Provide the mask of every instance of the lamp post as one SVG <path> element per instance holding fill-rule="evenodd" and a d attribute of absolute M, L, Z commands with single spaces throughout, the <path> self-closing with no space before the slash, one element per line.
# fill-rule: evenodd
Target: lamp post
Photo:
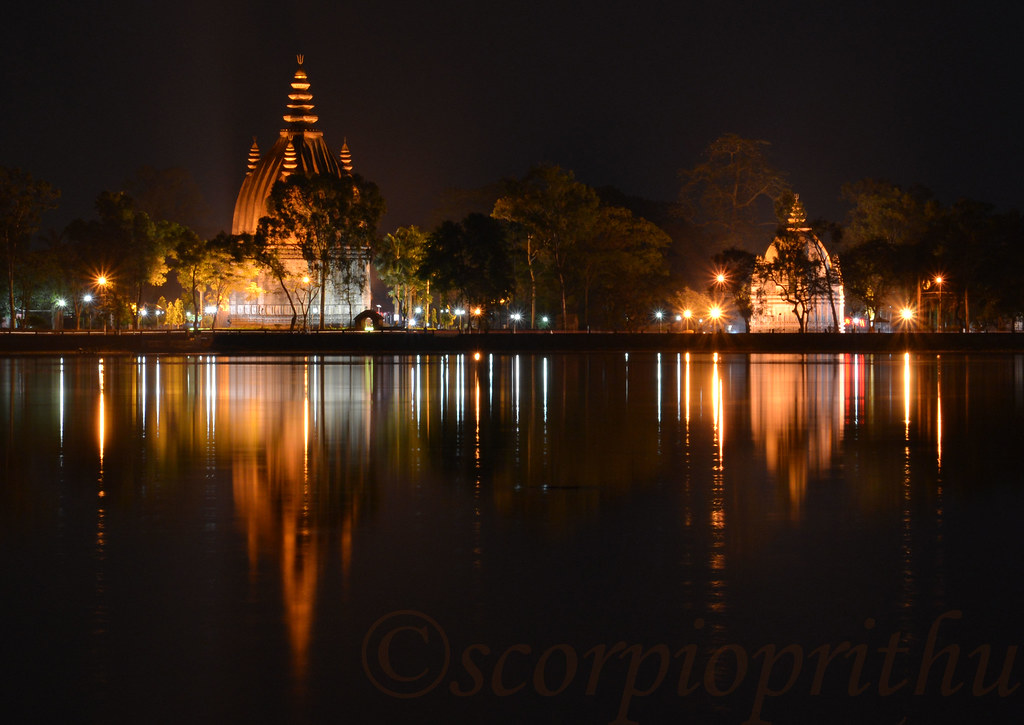
<path fill-rule="evenodd" d="M 521 313 L 517 312 L 511 313 L 511 318 L 513 325 L 512 324 L 513 330 L 513 334 L 515 334 L 517 325 L 521 318 Z"/>
<path fill-rule="evenodd" d="M 54 303 L 55 305 L 55 317 L 53 326 L 55 330 L 63 331 L 63 325 L 64 311 L 67 303 L 64 298 L 57 298 Z"/>
<path fill-rule="evenodd" d="M 690 330 L 690 321 L 692 317 L 692 309 L 685 309 L 682 313 L 686 323 L 686 329 L 688 333 Z"/>
<path fill-rule="evenodd" d="M 103 332 L 107 333 L 107 321 L 106 298 L 106 289 L 109 282 L 108 278 L 104 274 L 97 277 L 96 282 L 100 289 L 100 305 L 103 316 Z"/>
<path fill-rule="evenodd" d="M 663 332 L 662 331 L 663 311 L 659 310 L 655 312 L 655 316 L 658 321 L 659 333 Z"/>
<path fill-rule="evenodd" d="M 85 294 L 82 299 L 84 304 L 88 307 L 89 315 L 89 322 L 88 327 L 91 332 L 92 326 L 92 308 L 91 304 L 93 300 L 93 296 L 90 294 Z"/>
<path fill-rule="evenodd" d="M 937 276 L 933 279 L 938 289 L 938 307 L 936 317 L 936 329 L 939 330 L 944 329 L 944 325 L 942 325 L 942 285 L 944 280 L 942 276 Z"/>

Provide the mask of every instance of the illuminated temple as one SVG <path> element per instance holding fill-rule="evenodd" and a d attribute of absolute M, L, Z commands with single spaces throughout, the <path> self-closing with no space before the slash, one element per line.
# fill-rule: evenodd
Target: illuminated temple
<path fill-rule="evenodd" d="M 285 125 L 268 153 L 262 155 L 255 137 L 248 153 L 248 169 L 235 202 L 232 234 L 255 233 L 260 219 L 267 214 L 266 203 L 273 185 L 293 174 L 329 174 L 341 177 L 351 174 L 353 166 L 347 142 L 343 143 L 337 156 L 330 151 L 322 131 L 318 129 L 309 79 L 303 67 L 303 56 L 299 55 L 297 68 L 291 81 L 286 112 L 283 117 Z M 249 292 L 232 294 L 229 313 L 231 326 L 290 326 L 296 314 L 301 320 L 307 310 L 310 323 L 316 326 L 320 312 L 319 292 L 309 281 L 317 279 L 295 243 L 278 248 L 278 254 L 285 266 L 285 290 L 279 278 L 267 273 L 260 273 Z M 370 306 L 369 261 L 354 253 L 349 264 L 354 268 L 327 283 L 324 325 L 348 327 L 354 316 Z M 342 277 L 356 282 L 341 282 Z"/>
<path fill-rule="evenodd" d="M 844 321 L 844 291 L 839 272 L 823 243 L 807 224 L 804 208 L 797 195 L 792 206 L 785 231 L 800 245 L 811 262 L 811 272 L 815 277 L 809 282 L 816 290 L 807 303 L 805 332 L 843 331 Z M 750 332 L 800 332 L 800 326 L 793 303 L 785 299 L 779 284 L 770 279 L 761 279 L 756 273 L 751 284 L 751 299 L 755 308 L 750 323 Z M 763 260 L 770 263 L 778 258 L 780 246 L 784 240 L 776 236 L 763 256 Z M 779 280 L 784 286 L 788 280 Z"/>

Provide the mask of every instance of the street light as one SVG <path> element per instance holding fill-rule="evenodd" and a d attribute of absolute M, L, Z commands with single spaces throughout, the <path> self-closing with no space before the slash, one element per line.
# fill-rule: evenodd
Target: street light
<path fill-rule="evenodd" d="M 662 330 L 663 311 L 659 310 L 655 312 L 655 316 L 658 321 L 659 325 L 659 334 Z"/>
<path fill-rule="evenodd" d="M 709 309 L 709 316 L 713 322 L 712 321 L 713 327 L 717 328 L 722 314 L 721 308 L 717 304 Z"/>
<path fill-rule="evenodd" d="M 62 331 L 63 327 L 64 309 L 67 305 L 67 301 L 63 297 L 55 299 L 54 303 L 56 308 L 56 311 L 54 328 Z"/>
<path fill-rule="evenodd" d="M 87 293 L 83 297 L 83 303 L 89 307 L 89 330 L 93 329 L 92 328 L 92 309 L 91 304 L 93 300 L 93 296 Z M 80 324 L 80 318 L 76 322 L 76 330 Z"/>
<path fill-rule="evenodd" d="M 911 324 L 914 318 L 914 310 L 908 306 L 903 306 L 899 312 L 901 325 L 905 328 Z"/>
<path fill-rule="evenodd" d="M 936 329 L 944 329 L 941 318 L 942 306 L 942 284 L 944 280 L 942 276 L 937 276 L 933 279 L 938 289 L 938 308 L 936 318 Z"/>
<path fill-rule="evenodd" d="M 521 319 L 521 313 L 517 312 L 513 312 L 511 315 L 511 319 L 513 323 L 513 333 L 515 333 L 517 324 Z"/>
<path fill-rule="evenodd" d="M 690 321 L 692 317 L 692 309 L 685 309 L 683 312 L 683 316 L 686 322 L 686 330 L 689 331 L 690 329 Z"/>
<path fill-rule="evenodd" d="M 100 289 L 101 302 L 100 305 L 103 311 L 103 330 L 105 334 L 107 331 L 107 315 L 105 298 L 106 294 L 106 289 L 109 283 L 108 278 L 102 274 L 97 277 L 96 282 Z"/>

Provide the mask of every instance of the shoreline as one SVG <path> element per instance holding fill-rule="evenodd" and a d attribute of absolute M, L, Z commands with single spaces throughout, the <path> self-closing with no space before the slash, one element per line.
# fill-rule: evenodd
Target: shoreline
<path fill-rule="evenodd" d="M 388 330 L 371 332 L 353 331 L 293 332 L 273 330 L 204 331 L 194 334 L 177 330 L 111 333 L 95 332 L 0 332 L 0 357 L 36 354 L 268 354 L 398 354 L 484 352 L 505 353 L 563 352 L 568 353 L 666 351 L 713 353 L 851 353 L 858 354 L 919 352 L 950 353 L 1024 353 L 1024 333 L 942 333 L 920 332 L 877 333 L 728 333 L 622 332 L 501 331 L 481 332 Z"/>

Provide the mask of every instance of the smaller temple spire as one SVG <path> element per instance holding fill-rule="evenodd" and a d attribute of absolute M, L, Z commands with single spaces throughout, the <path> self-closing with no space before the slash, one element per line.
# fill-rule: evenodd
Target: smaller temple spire
<path fill-rule="evenodd" d="M 285 179 L 298 169 L 298 160 L 296 151 L 293 142 L 289 140 L 285 149 L 282 165 L 281 179 Z"/>
<path fill-rule="evenodd" d="M 254 135 L 252 144 L 249 151 L 247 168 L 250 173 L 255 170 L 260 160 L 260 151 L 258 146 L 256 137 Z"/>
<path fill-rule="evenodd" d="M 353 167 L 351 153 L 347 143 L 347 138 L 345 138 L 340 152 L 340 159 L 341 165 L 344 171 L 351 174 Z"/>

